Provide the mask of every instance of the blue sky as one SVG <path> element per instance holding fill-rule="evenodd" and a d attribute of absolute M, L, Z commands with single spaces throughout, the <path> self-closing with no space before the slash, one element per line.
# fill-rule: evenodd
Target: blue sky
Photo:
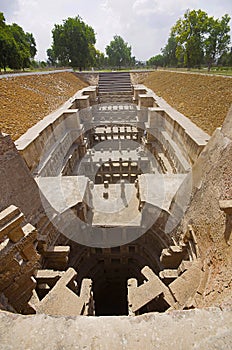
<path fill-rule="evenodd" d="M 94 28 L 97 40 L 96 47 L 103 52 L 115 34 L 123 36 L 121 37 L 132 46 L 132 53 L 137 59 L 146 60 L 152 56 L 160 53 L 160 49 L 166 44 L 171 28 L 187 9 L 201 9 L 205 11 L 210 15 L 219 18 L 227 12 L 232 18 L 232 0 L 210 0 L 206 1 L 192 0 L 0 0 L 0 12 L 4 13 L 6 20 L 9 24 L 14 22 L 22 26 L 25 31 L 32 32 L 36 40 L 38 52 L 36 58 L 39 60 L 46 60 L 46 50 L 51 46 L 52 38 L 52 29 L 54 25 L 60 23 L 69 17 L 74 17 L 80 15 L 85 22 Z"/>

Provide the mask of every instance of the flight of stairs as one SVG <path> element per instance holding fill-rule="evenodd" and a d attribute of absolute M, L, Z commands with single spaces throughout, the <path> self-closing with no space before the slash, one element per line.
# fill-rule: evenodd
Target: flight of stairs
<path fill-rule="evenodd" d="M 110 72 L 108 73 L 100 73 L 99 75 L 98 92 L 100 103 L 128 102 L 132 103 L 132 88 L 130 76 L 130 73 L 126 72 Z"/>

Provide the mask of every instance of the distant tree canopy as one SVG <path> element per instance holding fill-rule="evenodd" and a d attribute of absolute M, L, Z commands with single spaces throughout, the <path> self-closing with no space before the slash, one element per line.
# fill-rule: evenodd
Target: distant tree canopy
<path fill-rule="evenodd" d="M 229 36 L 230 26 L 228 25 L 230 18 L 226 13 L 221 19 L 216 19 L 207 15 L 207 13 L 201 10 L 187 10 L 184 15 L 183 19 L 179 19 L 173 27 L 172 27 L 170 36 L 166 45 L 162 50 L 162 52 L 164 59 L 165 65 L 170 66 L 185 66 L 189 68 L 194 67 L 199 67 L 203 64 L 207 64 L 209 70 L 213 64 L 222 61 L 220 57 L 226 57 L 230 49 L 230 34 Z"/>
<path fill-rule="evenodd" d="M 178 60 L 176 56 L 177 42 L 175 37 L 173 33 L 171 33 L 171 34 L 166 45 L 161 51 L 163 55 L 164 65 L 167 66 L 176 66 L 178 62 Z"/>
<path fill-rule="evenodd" d="M 7 25 L 5 22 L 4 14 L 0 12 L 0 68 L 6 69 L 8 67 L 14 69 L 19 69 L 29 67 L 31 61 L 34 57 L 37 51 L 35 39 L 31 33 L 25 33 L 23 29 L 18 25 L 14 23 L 11 25 Z"/>
<path fill-rule="evenodd" d="M 155 56 L 150 58 L 146 63 L 148 67 L 155 67 L 162 66 L 160 67 L 164 66 L 164 59 L 163 55 L 159 54 Z"/>
<path fill-rule="evenodd" d="M 56 24 L 52 31 L 53 39 L 53 43 L 51 48 L 47 50 L 48 59 L 51 64 L 58 63 L 62 65 L 65 65 L 82 70 L 82 68 L 88 67 L 94 64 L 96 52 L 94 45 L 96 41 L 94 32 L 93 28 L 84 23 L 81 18 L 78 16 L 74 18 L 69 18 L 62 23 L 64 24 Z"/>
<path fill-rule="evenodd" d="M 123 67 L 127 67 L 135 64 L 135 57 L 131 57 L 131 46 L 130 46 L 125 42 L 121 36 L 115 35 L 113 39 L 110 43 L 106 48 L 106 53 L 108 57 L 108 62 L 111 67 L 116 67 L 120 68 Z"/>

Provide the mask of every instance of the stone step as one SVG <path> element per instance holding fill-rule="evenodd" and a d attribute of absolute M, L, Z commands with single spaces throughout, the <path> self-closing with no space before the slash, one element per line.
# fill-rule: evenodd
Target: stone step
<path fill-rule="evenodd" d="M 13 205 L 11 205 L 4 210 L 0 212 L 0 228 L 2 228 L 4 226 L 14 218 L 18 216 L 20 213 L 20 209 Z"/>
<path fill-rule="evenodd" d="M 101 73 L 99 74 L 99 78 L 98 89 L 99 95 L 103 93 L 113 93 L 117 92 L 126 93 L 132 95 L 132 89 L 130 75 L 129 73 L 122 72 L 112 72 L 110 73 Z"/>

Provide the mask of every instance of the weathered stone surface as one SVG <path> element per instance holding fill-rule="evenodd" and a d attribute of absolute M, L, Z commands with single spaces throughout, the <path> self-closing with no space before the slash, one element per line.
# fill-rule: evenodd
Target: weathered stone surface
<path fill-rule="evenodd" d="M 184 216 L 179 230 L 185 232 L 188 224 L 191 223 L 194 229 L 202 259 L 209 270 L 209 275 L 202 298 L 198 302 L 198 306 L 204 306 L 219 305 L 223 302 L 231 302 L 232 258 L 232 248 L 231 243 L 232 223 L 229 215 L 224 212 L 220 209 L 220 201 L 224 201 L 231 200 L 232 196 L 231 177 L 232 179 L 232 152 L 231 127 L 232 116 L 230 111 L 221 130 L 217 128 L 193 167 L 192 175 L 193 183 L 193 195 L 189 206 Z"/>
<path fill-rule="evenodd" d="M 61 271 L 66 269 L 68 261 L 68 256 L 70 252 L 70 247 L 68 246 L 55 246 L 47 249 L 43 254 L 46 259 L 46 268 L 53 269 L 61 270 Z"/>
<path fill-rule="evenodd" d="M 0 228 L 0 237 L 2 238 L 7 235 L 9 238 L 13 238 L 13 242 L 14 240 L 14 233 L 11 233 L 16 229 L 17 229 L 22 222 L 24 218 L 24 215 L 21 213 L 19 213 L 19 214 L 13 217 L 13 218 Z M 18 235 L 16 235 L 15 238 L 17 238 L 16 236 Z M 10 237 L 9 236 L 10 233 Z"/>
<path fill-rule="evenodd" d="M 24 216 L 16 206 L 11 206 L 0 213 L 3 235 L 2 233 L 3 240 L 0 246 L 0 269 L 1 273 L 0 280 L 0 291 L 2 291 L 9 305 L 6 307 L 13 307 L 18 312 L 22 312 L 27 309 L 29 312 L 29 307 L 28 302 L 36 285 L 36 282 L 32 276 L 34 272 L 38 267 L 38 263 L 40 256 L 36 251 L 34 246 L 37 236 L 37 230 L 30 224 L 26 224 L 21 228 L 20 224 L 24 220 Z"/>
<path fill-rule="evenodd" d="M 220 200 L 219 203 L 220 209 L 224 211 L 227 214 L 232 215 L 232 199 L 230 200 Z"/>
<path fill-rule="evenodd" d="M 180 306 L 185 307 L 183 306 L 187 306 L 187 303 L 192 300 L 196 293 L 199 285 L 200 283 L 202 272 L 200 268 L 200 264 L 198 262 L 194 262 L 191 267 L 169 285 L 169 288 Z"/>
<path fill-rule="evenodd" d="M 166 269 L 164 270 L 159 273 L 159 277 L 162 279 L 174 279 L 178 277 L 178 271 L 174 269 Z"/>
<path fill-rule="evenodd" d="M 45 270 L 38 270 L 35 275 L 35 277 L 37 281 L 37 283 L 41 284 L 46 283 L 50 284 L 48 285 L 53 285 L 62 277 L 65 272 L 63 271 Z"/>
<path fill-rule="evenodd" d="M 7 222 L 11 221 L 12 219 L 20 214 L 20 209 L 13 205 L 11 205 L 4 210 L 0 212 L 0 227 L 4 226 Z"/>
<path fill-rule="evenodd" d="M 164 299 L 169 305 L 174 307 L 175 301 L 168 288 L 151 269 L 146 265 L 140 272 L 145 276 L 148 281 L 138 287 L 136 279 L 130 279 L 128 282 L 128 295 L 129 313 L 131 314 L 135 313 L 141 309 L 142 307 L 146 305 L 157 297 L 162 294 Z"/>
<path fill-rule="evenodd" d="M 153 313 L 135 317 L 52 317 L 43 315 L 29 316 L 17 315 L 5 312 L 0 312 L 0 339 L 1 337 L 0 349 L 9 350 L 15 349 L 20 350 L 31 349 L 35 350 L 48 349 L 59 349 L 68 350 L 72 349 L 101 350 L 117 350 L 121 349 L 130 350 L 140 349 L 153 350 L 166 350 L 170 348 L 174 350 L 230 350 L 232 341 L 232 311 L 213 308 L 199 310 L 175 311 L 164 314 Z"/>
<path fill-rule="evenodd" d="M 183 260 L 179 266 L 177 270 L 179 276 L 181 274 L 187 270 L 192 266 L 193 262 L 191 261 L 189 261 Z"/>
<path fill-rule="evenodd" d="M 76 295 L 68 286 L 74 279 L 77 275 L 74 269 L 69 268 L 61 277 L 54 286 L 51 290 L 35 307 L 38 313 L 45 313 L 51 315 L 67 315 L 74 316 L 83 314 L 87 314 L 85 310 L 91 298 L 91 293 L 92 281 L 88 279 L 83 280 L 80 292 L 80 296 Z"/>
<path fill-rule="evenodd" d="M 221 130 L 224 135 L 229 138 L 232 139 L 232 106 L 228 112 L 226 119 L 224 120 L 223 125 Z"/>

